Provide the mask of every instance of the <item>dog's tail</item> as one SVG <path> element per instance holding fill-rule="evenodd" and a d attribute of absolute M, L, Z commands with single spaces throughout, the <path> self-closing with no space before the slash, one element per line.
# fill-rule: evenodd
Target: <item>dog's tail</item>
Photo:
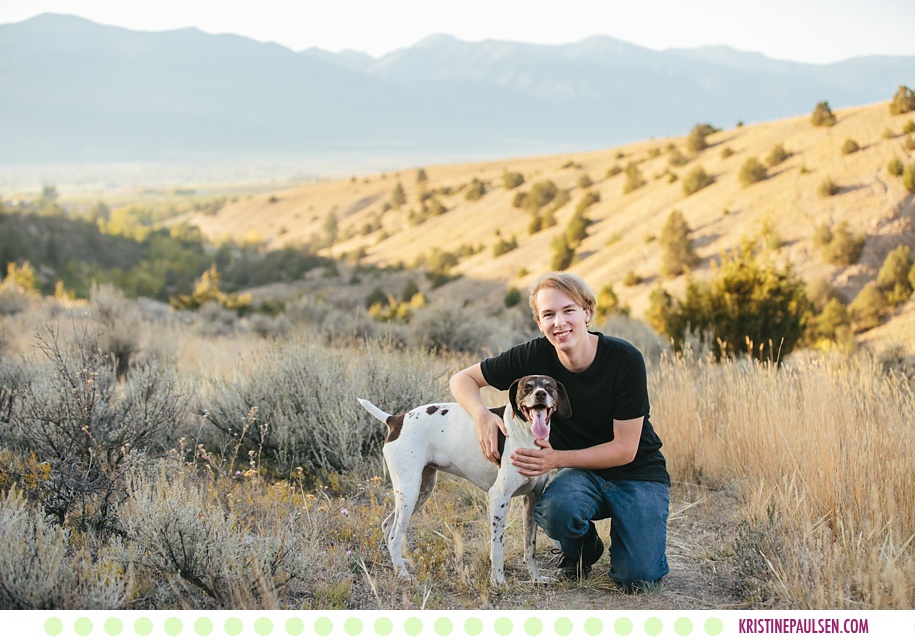
<path fill-rule="evenodd" d="M 370 402 L 360 398 L 356 398 L 359 402 L 369 413 L 382 422 L 386 424 L 391 415 L 378 408 Z"/>

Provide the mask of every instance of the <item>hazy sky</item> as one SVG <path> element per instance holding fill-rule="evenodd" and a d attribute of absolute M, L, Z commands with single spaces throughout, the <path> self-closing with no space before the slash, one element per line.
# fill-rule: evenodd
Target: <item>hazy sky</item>
<path fill-rule="evenodd" d="M 46 11 L 78 15 L 100 23 L 154 31 L 194 26 L 208 33 L 236 33 L 262 41 L 273 41 L 297 51 L 315 46 L 334 51 L 351 49 L 377 56 L 407 46 L 435 33 L 447 33 L 468 41 L 495 39 L 551 44 L 575 42 L 594 35 L 607 35 L 653 49 L 723 44 L 745 51 L 758 51 L 770 57 L 801 62 L 825 63 L 868 54 L 915 55 L 915 0 L 769 0 L 752 2 L 733 0 L 0 0 L 0 23 L 18 22 Z"/>

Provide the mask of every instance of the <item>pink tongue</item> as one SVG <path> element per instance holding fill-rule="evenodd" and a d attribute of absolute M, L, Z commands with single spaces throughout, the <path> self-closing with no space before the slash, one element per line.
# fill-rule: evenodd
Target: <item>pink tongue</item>
<path fill-rule="evenodd" d="M 546 420 L 547 414 L 547 410 L 532 410 L 533 417 L 532 432 L 536 439 L 548 439 L 550 430 Z"/>

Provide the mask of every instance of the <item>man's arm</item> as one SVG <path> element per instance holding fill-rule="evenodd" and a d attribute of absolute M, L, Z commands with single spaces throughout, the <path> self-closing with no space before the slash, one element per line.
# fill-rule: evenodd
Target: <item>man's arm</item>
<path fill-rule="evenodd" d="M 511 456 L 512 462 L 523 475 L 534 476 L 542 475 L 553 469 L 564 468 L 603 469 L 625 465 L 634 460 L 641 436 L 644 417 L 613 421 L 614 439 L 609 442 L 578 450 L 554 450 L 546 440 L 536 440 L 541 449 L 518 449 Z"/>
<path fill-rule="evenodd" d="M 482 373 L 481 365 L 477 363 L 455 374 L 450 380 L 450 387 L 452 394 L 458 403 L 470 414 L 474 421 L 480 446 L 485 456 L 491 461 L 497 463 L 500 458 L 498 447 L 498 431 L 502 431 L 507 436 L 507 431 L 501 418 L 490 411 L 488 407 L 483 403 L 480 391 L 483 387 L 489 386 Z"/>

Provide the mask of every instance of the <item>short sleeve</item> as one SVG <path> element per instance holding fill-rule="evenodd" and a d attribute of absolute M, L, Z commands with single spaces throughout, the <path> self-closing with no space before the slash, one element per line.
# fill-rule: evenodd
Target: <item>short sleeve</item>
<path fill-rule="evenodd" d="M 620 420 L 628 420 L 649 415 L 650 408 L 647 387 L 647 374 L 644 359 L 638 350 L 633 349 L 624 352 L 625 356 L 617 372 L 617 380 L 613 394 L 613 419 Z"/>
<path fill-rule="evenodd" d="M 531 372 L 531 364 L 533 355 L 536 351 L 536 340 L 530 342 L 517 345 L 495 356 L 486 359 L 481 362 L 481 369 L 483 376 L 488 384 L 495 388 L 503 391 L 508 389 L 513 381 Z"/>

